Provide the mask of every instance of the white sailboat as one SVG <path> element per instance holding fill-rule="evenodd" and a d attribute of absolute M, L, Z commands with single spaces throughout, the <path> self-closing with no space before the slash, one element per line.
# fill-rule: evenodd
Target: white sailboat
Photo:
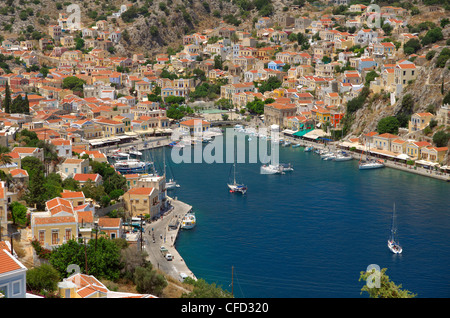
<path fill-rule="evenodd" d="M 391 234 L 388 240 L 388 247 L 394 254 L 398 254 L 402 253 L 402 248 L 399 243 L 397 237 L 396 239 L 397 230 L 395 220 L 395 202 L 394 204 L 392 220 L 391 233 Z"/>
<path fill-rule="evenodd" d="M 236 181 L 236 163 L 234 159 L 233 168 L 233 182 L 229 183 L 227 183 L 228 188 L 230 189 L 230 193 L 234 193 L 236 192 L 240 193 L 245 194 L 247 190 L 247 186 Z"/>
<path fill-rule="evenodd" d="M 166 168 L 165 153 L 165 149 L 163 146 L 163 155 L 164 175 L 166 179 L 166 189 L 168 190 L 172 190 L 176 188 L 178 188 L 181 186 L 173 179 L 175 178 L 171 178 L 167 179 Z M 173 171 L 172 174 L 173 176 Z"/>
<path fill-rule="evenodd" d="M 366 157 L 366 161 L 362 161 L 362 154 L 361 152 L 361 157 L 359 163 L 359 169 L 361 170 L 372 169 L 383 168 L 384 166 L 384 165 L 381 161 L 369 160 L 368 161 Z M 367 158 L 367 155 L 366 156 Z"/>

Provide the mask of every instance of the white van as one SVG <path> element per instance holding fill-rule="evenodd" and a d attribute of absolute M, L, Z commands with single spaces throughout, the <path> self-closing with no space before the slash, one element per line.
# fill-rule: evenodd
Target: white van
<path fill-rule="evenodd" d="M 185 282 L 183 281 L 189 276 L 184 273 L 180 273 L 179 275 L 181 280 L 181 282 Z"/>
<path fill-rule="evenodd" d="M 165 256 L 166 260 L 170 261 L 173 260 L 173 256 L 169 253 L 168 252 Z"/>

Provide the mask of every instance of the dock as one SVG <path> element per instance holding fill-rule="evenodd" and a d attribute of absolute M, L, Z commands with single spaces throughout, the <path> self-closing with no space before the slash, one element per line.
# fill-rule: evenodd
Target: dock
<path fill-rule="evenodd" d="M 192 271 L 188 267 L 179 253 L 176 249 L 176 242 L 181 226 L 181 221 L 184 215 L 192 210 L 192 206 L 169 196 L 170 203 L 172 208 L 163 215 L 157 220 L 150 223 L 146 226 L 144 238 L 145 243 L 145 249 L 148 254 L 148 260 L 153 264 L 154 268 L 158 269 L 180 281 L 182 280 L 179 274 L 183 273 L 197 281 L 197 279 Z M 164 246 L 173 257 L 172 261 L 166 260 L 160 250 L 161 246 Z M 155 238 L 155 242 L 153 244 L 153 237 Z"/>

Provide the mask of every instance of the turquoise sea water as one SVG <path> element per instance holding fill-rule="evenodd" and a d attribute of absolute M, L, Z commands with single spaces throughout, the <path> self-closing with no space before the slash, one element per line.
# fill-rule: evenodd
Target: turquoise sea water
<path fill-rule="evenodd" d="M 284 175 L 260 175 L 260 164 L 238 164 L 238 175 L 249 187 L 247 195 L 228 193 L 227 182 L 232 164 L 183 163 L 177 164 L 170 163 L 170 148 L 166 148 L 166 157 L 180 188 L 170 194 L 193 206 L 197 219 L 197 228 L 179 233 L 176 247 L 188 266 L 196 276 L 231 291 L 232 266 L 234 297 L 267 298 L 301 298 L 368 297 L 360 292 L 365 282 L 359 281 L 360 272 L 372 263 L 386 269 L 391 280 L 421 297 L 450 297 L 450 226 L 449 183 L 388 168 L 360 171 L 356 160 L 345 162 L 322 161 L 318 155 L 304 152 L 302 148 L 280 148 L 280 162 L 293 164 L 295 171 Z M 390 231 L 392 211 L 395 202 L 399 237 L 404 254 L 394 255 L 387 249 L 387 241 Z M 162 149 L 151 151 L 157 165 L 162 159 Z"/>

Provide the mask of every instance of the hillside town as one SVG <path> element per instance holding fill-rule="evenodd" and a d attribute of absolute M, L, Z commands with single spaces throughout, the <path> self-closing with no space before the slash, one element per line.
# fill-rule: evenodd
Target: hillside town
<path fill-rule="evenodd" d="M 316 12 L 310 12 L 293 3 L 281 14 L 254 19 L 252 28 L 246 29 L 225 21 L 213 28 L 183 35 L 181 46 L 150 56 L 144 52 L 129 52 L 130 56 L 117 56 L 115 46 L 128 38 L 128 30 L 119 28 L 116 21 L 134 5 L 126 2 L 107 19 L 94 21 L 89 25 L 74 25 L 69 18 L 70 13 L 60 12 L 58 19 L 48 24 L 46 33 L 35 34 L 32 26 L 19 37 L 10 37 L 3 32 L 0 50 L 0 226 L 0 293 L 9 298 L 38 297 L 27 293 L 24 282 L 27 269 L 40 249 L 23 263 L 12 245 L 13 233 L 8 231 L 13 225 L 22 241 L 37 242 L 41 249 L 54 250 L 76 237 L 86 242 L 95 239 L 98 232 L 106 239 L 124 238 L 132 244 L 139 244 L 135 234 L 125 226 L 138 216 L 149 222 L 156 221 L 172 208 L 164 174 L 149 176 L 146 172 L 124 173 L 115 169 L 108 160 L 112 149 L 135 146 L 137 150 L 167 145 L 172 132 L 179 128 L 191 131 L 198 119 L 206 129 L 232 122 L 255 128 L 278 126 L 286 137 L 324 144 L 325 140 L 354 151 L 364 152 L 414 167 L 425 168 L 445 174 L 450 173 L 448 146 L 450 138 L 450 96 L 448 76 L 442 74 L 442 81 L 429 83 L 426 72 L 439 72 L 447 75 L 450 55 L 450 23 L 446 9 L 440 6 L 420 6 L 420 11 L 440 15 L 436 21 L 415 23 L 416 7 L 381 6 L 379 14 L 370 7 L 350 0 L 329 0 Z M 112 291 L 92 275 L 77 273 L 58 284 L 58 296 L 79 298 L 96 297 L 157 297 L 149 293 L 121 293 Z M 369 101 L 383 103 L 382 110 L 390 109 L 371 126 L 360 123 L 359 130 L 352 129 L 352 118 Z M 440 88 L 439 104 L 423 105 L 413 100 L 410 88 L 419 80 Z M 17 284 L 3 289 L 2 281 L 10 271 L 17 276 Z M 26 211 L 25 221 L 19 229 L 16 213 L 23 206 Z M 382 22 L 378 28 L 372 24 L 377 18 Z M 392 113 L 397 104 L 401 111 Z"/>

